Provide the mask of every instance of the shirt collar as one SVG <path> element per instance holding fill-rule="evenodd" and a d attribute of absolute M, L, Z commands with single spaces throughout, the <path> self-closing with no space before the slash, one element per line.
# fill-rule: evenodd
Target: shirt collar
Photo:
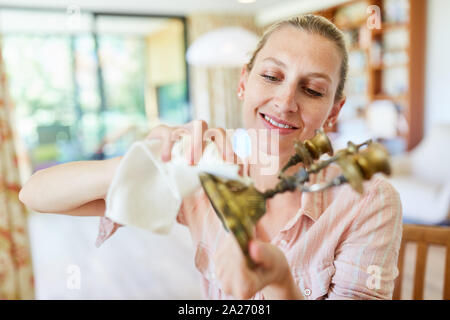
<path fill-rule="evenodd" d="M 295 225 L 297 224 L 302 215 L 306 215 L 315 222 L 317 221 L 321 214 L 321 202 L 322 196 L 318 193 L 302 193 L 302 199 L 301 206 L 297 212 L 287 223 L 281 231 L 281 232 L 285 232 L 291 229 Z"/>
<path fill-rule="evenodd" d="M 319 219 L 324 210 L 324 196 L 324 192 L 303 192 L 301 196 L 301 206 L 294 217 L 288 222 L 283 230 L 284 231 L 288 230 L 294 226 L 298 221 L 302 215 L 306 215 L 315 222 Z M 309 182 L 305 185 L 311 185 L 317 183 L 323 182 L 331 177 L 338 175 L 340 170 L 336 165 L 331 165 L 317 174 L 311 175 Z"/>

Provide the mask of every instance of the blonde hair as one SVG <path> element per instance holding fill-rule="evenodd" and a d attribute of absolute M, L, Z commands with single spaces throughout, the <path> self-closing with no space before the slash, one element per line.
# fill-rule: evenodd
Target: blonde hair
<path fill-rule="evenodd" d="M 275 31 L 284 26 L 292 26 L 296 28 L 310 33 L 319 35 L 334 42 L 341 55 L 342 59 L 340 70 L 340 78 L 335 97 L 335 101 L 342 99 L 345 93 L 343 93 L 348 71 L 348 53 L 345 42 L 343 32 L 338 29 L 334 24 L 325 18 L 315 15 L 309 14 L 307 15 L 302 15 L 278 22 L 270 26 L 264 33 L 260 40 L 247 65 L 247 69 L 250 73 L 252 69 L 257 55 L 264 45 L 271 34 Z"/>

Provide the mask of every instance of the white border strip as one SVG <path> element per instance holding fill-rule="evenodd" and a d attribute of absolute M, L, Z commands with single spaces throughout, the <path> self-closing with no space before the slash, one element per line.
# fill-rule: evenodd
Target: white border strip
<path fill-rule="evenodd" d="M 297 0 L 288 3 L 271 6 L 260 11 L 256 14 L 255 21 L 258 26 L 265 26 L 278 20 L 291 17 L 300 14 L 308 13 L 321 10 L 327 8 L 342 4 L 350 1 L 348 0 L 303 0 L 301 1 Z"/>

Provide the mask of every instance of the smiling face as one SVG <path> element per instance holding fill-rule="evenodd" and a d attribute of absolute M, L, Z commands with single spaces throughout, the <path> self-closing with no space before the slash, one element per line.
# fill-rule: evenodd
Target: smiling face
<path fill-rule="evenodd" d="M 336 92 L 340 79 L 340 70 L 342 59 L 340 53 L 333 42 L 319 35 L 309 33 L 291 26 L 283 26 L 272 33 L 265 44 L 257 54 L 251 72 L 244 66 L 242 72 L 238 90 L 242 92 L 244 124 L 246 128 L 278 130 L 280 135 L 279 149 L 280 155 L 293 153 L 294 139 L 304 140 L 311 138 L 314 134 L 315 129 L 321 128 L 330 121 L 334 124 L 345 99 L 335 101 Z"/>

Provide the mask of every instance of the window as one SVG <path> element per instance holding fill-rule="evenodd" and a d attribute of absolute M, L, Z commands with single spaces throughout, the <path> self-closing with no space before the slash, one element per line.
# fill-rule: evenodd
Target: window
<path fill-rule="evenodd" d="M 76 20 L 62 12 L 31 11 L 4 9 L 0 11 L 0 27 L 3 55 L 12 99 L 15 105 L 17 130 L 28 152 L 32 171 L 66 161 L 110 158 L 124 153 L 131 143 L 143 137 L 148 131 L 149 124 L 159 120 L 172 124 L 180 124 L 190 120 L 185 57 L 184 21 L 179 18 L 171 18 L 111 15 L 80 13 Z"/>

